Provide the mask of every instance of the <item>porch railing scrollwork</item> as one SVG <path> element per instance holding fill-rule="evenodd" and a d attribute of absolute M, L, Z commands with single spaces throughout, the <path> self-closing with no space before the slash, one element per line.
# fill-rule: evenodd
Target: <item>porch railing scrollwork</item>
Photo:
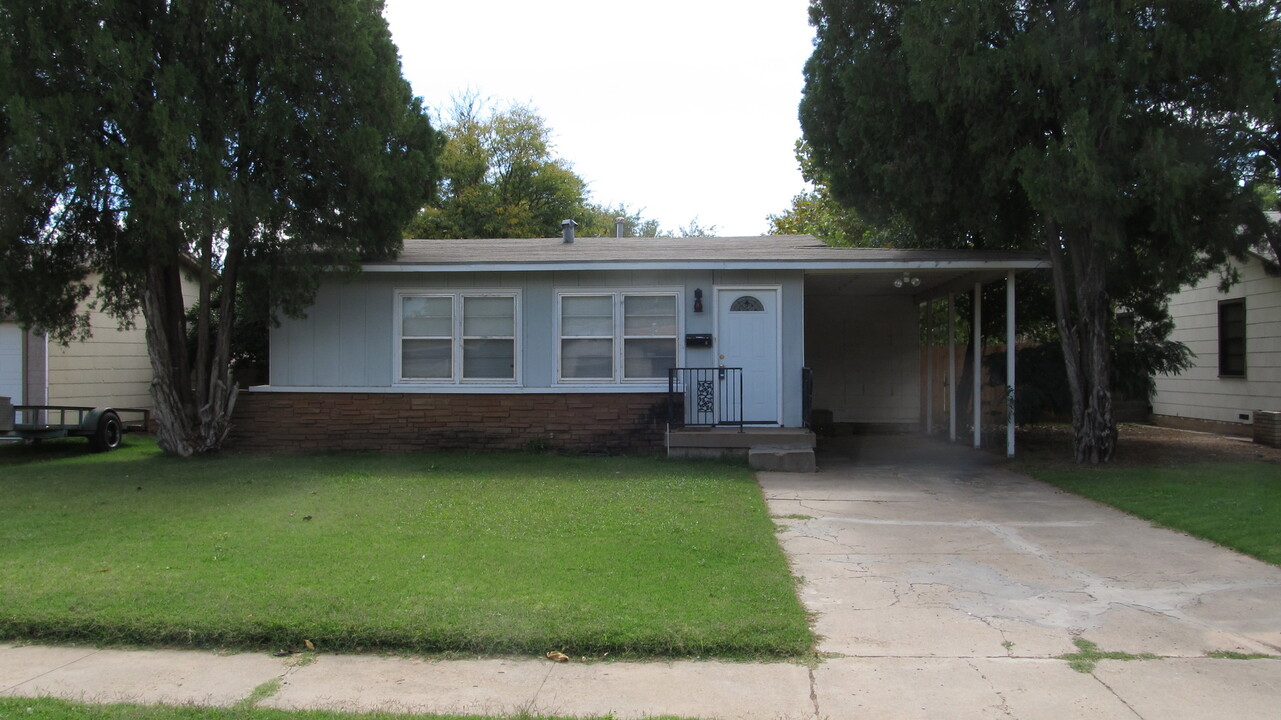
<path fill-rule="evenodd" d="M 743 379 L 742 368 L 715 367 L 711 368 L 670 368 L 668 372 L 668 419 L 670 427 L 708 427 L 729 425 L 743 427 Z"/>

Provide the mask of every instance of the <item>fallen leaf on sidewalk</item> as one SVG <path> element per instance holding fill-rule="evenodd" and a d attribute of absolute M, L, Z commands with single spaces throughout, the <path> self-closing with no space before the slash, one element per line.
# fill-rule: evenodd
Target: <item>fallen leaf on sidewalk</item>
<path fill-rule="evenodd" d="M 546 657 L 557 662 L 568 662 L 570 658 L 566 655 L 558 651 L 549 651 L 546 655 Z"/>

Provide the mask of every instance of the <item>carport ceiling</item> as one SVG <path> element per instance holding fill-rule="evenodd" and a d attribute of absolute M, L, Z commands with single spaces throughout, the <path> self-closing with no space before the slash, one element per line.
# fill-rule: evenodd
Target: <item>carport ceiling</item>
<path fill-rule="evenodd" d="M 888 295 L 910 296 L 922 302 L 934 298 L 944 296 L 951 292 L 968 292 L 976 282 L 991 282 L 1005 279 L 1007 269 L 978 270 L 930 269 L 908 271 L 911 277 L 920 278 L 921 282 L 916 286 L 894 287 L 894 280 L 904 276 L 904 270 L 811 270 L 805 272 L 805 295 L 869 296 Z"/>

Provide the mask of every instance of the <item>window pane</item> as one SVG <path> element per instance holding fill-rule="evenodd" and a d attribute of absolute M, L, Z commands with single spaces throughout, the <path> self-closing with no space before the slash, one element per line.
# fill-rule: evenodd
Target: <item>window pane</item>
<path fill-rule="evenodd" d="M 463 324 L 463 336 L 514 337 L 514 299 L 509 297 L 464 297 Z"/>
<path fill-rule="evenodd" d="M 677 332 L 676 298 L 672 296 L 626 296 L 624 300 L 624 334 L 628 336 L 675 336 Z"/>
<path fill-rule="evenodd" d="M 401 374 L 403 378 L 432 379 L 449 379 L 452 375 L 451 340 L 402 340 Z"/>
<path fill-rule="evenodd" d="M 624 341 L 624 377 L 628 379 L 649 378 L 666 378 L 668 369 L 676 366 L 676 342 L 672 339 L 629 339 Z"/>
<path fill-rule="evenodd" d="M 583 340 L 563 340 L 561 344 L 561 377 L 573 379 L 611 379 L 613 375 L 613 341 L 606 339 L 585 339 Z"/>
<path fill-rule="evenodd" d="M 561 332 L 563 337 L 602 336 L 613 336 L 613 301 L 611 296 L 592 296 L 590 297 L 563 297 L 561 304 L 562 319 Z"/>
<path fill-rule="evenodd" d="M 1219 375 L 1234 377 L 1244 377 L 1246 373 L 1246 339 L 1245 306 L 1243 302 L 1225 302 L 1219 305 Z"/>
<path fill-rule="evenodd" d="M 402 337 L 452 337 L 452 297 L 403 297 L 402 302 Z"/>
<path fill-rule="evenodd" d="M 463 345 L 463 377 L 467 379 L 514 379 L 514 340 L 464 340 Z"/>

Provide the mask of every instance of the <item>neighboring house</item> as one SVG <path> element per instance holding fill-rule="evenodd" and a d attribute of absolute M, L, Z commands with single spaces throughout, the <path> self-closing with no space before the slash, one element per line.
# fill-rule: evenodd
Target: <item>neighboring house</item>
<path fill-rule="evenodd" d="M 791 429 L 805 426 L 807 371 L 812 373 L 812 407 L 829 411 L 836 423 L 919 428 L 918 304 L 1028 269 L 1048 267 L 1043 256 L 1023 253 L 832 248 L 807 235 L 744 238 L 607 238 L 492 240 L 409 240 L 395 261 L 366 263 L 360 276 L 324 281 L 305 319 L 285 320 L 270 332 L 270 383 L 239 395 L 230 445 L 245 448 L 352 448 L 405 450 L 447 448 L 556 448 L 586 451 L 662 450 L 669 411 L 682 423 L 707 420 L 696 413 L 705 404 L 724 423 Z M 679 392 L 669 396 L 668 369 L 712 368 L 699 377 L 683 373 Z M 742 368 L 742 394 L 735 388 L 736 373 L 718 368 Z"/>
<path fill-rule="evenodd" d="M 1281 275 L 1275 274 L 1276 261 L 1268 249 L 1249 253 L 1243 261 L 1231 261 L 1241 280 L 1225 292 L 1219 290 L 1220 278 L 1216 273 L 1170 297 L 1170 312 L 1175 324 L 1170 338 L 1184 343 L 1195 355 L 1193 367 L 1176 376 L 1156 376 L 1156 394 L 1152 404 L 1153 416 L 1157 424 L 1235 434 L 1250 434 L 1255 411 L 1281 411 Z"/>
<path fill-rule="evenodd" d="M 80 309 L 89 313 L 91 335 L 83 340 L 72 342 L 65 346 L 50 340 L 44 335 L 25 331 L 12 321 L 0 321 L 0 396 L 10 396 L 12 404 L 85 406 L 92 407 L 104 406 L 151 409 L 150 385 L 153 376 L 146 344 L 145 324 L 139 314 L 132 328 L 122 328 L 115 318 L 90 307 L 93 293 Z M 188 281 L 183 289 L 189 305 L 196 296 L 195 283 Z"/>

